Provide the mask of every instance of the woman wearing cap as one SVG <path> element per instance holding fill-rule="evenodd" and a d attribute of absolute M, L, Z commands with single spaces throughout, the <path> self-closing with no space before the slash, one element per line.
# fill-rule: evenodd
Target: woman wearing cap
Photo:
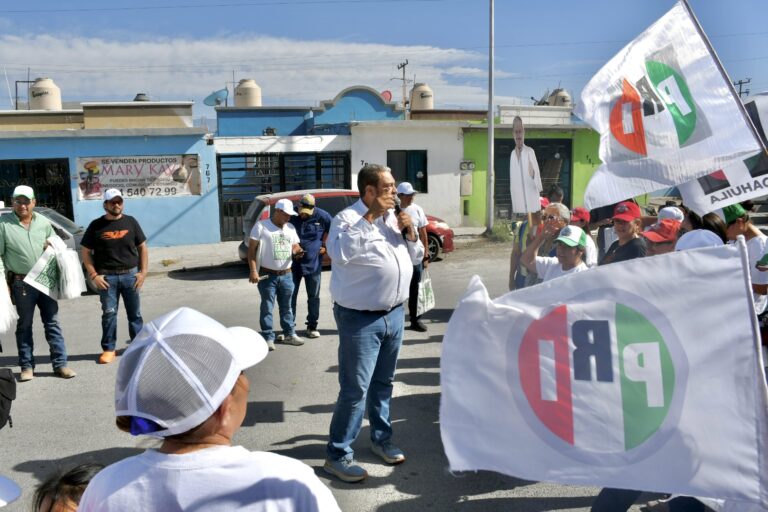
<path fill-rule="evenodd" d="M 759 317 L 765 311 L 768 304 L 768 299 L 766 295 L 768 291 L 768 273 L 761 272 L 756 268 L 756 264 L 768 250 L 768 238 L 752 223 L 746 210 L 739 203 L 723 208 L 726 226 L 726 233 L 728 240 L 736 240 L 738 236 L 743 235 L 746 241 L 756 313 Z M 761 324 L 768 324 L 768 318 L 761 318 Z"/>
<path fill-rule="evenodd" d="M 576 226 L 566 226 L 558 231 L 559 225 L 551 219 L 545 223 L 543 230 L 526 248 L 521 257 L 521 262 L 529 271 L 537 273 L 544 282 L 564 275 L 589 270 L 583 260 L 586 244 L 586 233 L 580 228 Z M 554 236 L 558 234 L 555 240 L 556 252 L 556 257 L 549 257 L 537 256 L 537 252 L 546 239 Z"/>
<path fill-rule="evenodd" d="M 618 238 L 608 249 L 605 255 L 599 264 L 603 265 L 616 262 L 629 260 L 646 255 L 646 248 L 645 239 L 639 236 L 641 223 L 641 214 L 640 207 L 635 203 L 631 201 L 624 201 L 616 205 L 614 209 L 613 220 L 614 232 Z"/>
<path fill-rule="evenodd" d="M 647 256 L 653 256 L 673 252 L 678 238 L 678 234 L 680 227 L 680 221 L 669 218 L 661 219 L 640 234 L 646 240 L 647 252 Z"/>

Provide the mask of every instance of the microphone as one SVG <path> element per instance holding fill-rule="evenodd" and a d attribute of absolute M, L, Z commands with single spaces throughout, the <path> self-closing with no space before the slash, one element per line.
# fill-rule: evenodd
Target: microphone
<path fill-rule="evenodd" d="M 397 217 L 402 212 L 401 203 L 399 196 L 395 195 L 394 198 L 395 203 L 394 210 Z M 403 228 L 402 232 L 403 239 L 407 241 L 408 228 Z"/>

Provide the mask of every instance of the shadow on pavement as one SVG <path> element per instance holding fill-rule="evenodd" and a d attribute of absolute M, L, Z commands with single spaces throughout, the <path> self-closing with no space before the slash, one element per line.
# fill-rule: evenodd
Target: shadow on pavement
<path fill-rule="evenodd" d="M 247 402 L 246 414 L 242 424 L 243 427 L 247 427 L 254 426 L 260 423 L 285 423 L 285 418 L 283 413 L 284 407 L 284 402 L 280 401 L 257 401 L 257 402 Z"/>
<path fill-rule="evenodd" d="M 13 469 L 17 471 L 30 474 L 39 481 L 43 481 L 55 471 L 60 470 L 66 470 L 77 465 L 87 463 L 97 463 L 107 465 L 117 462 L 125 458 L 141 453 L 145 450 L 141 448 L 118 447 L 81 453 L 65 457 L 60 459 L 40 460 L 31 460 L 16 465 Z"/>
<path fill-rule="evenodd" d="M 248 266 L 239 262 L 232 262 L 214 266 L 190 268 L 185 268 L 171 271 L 167 274 L 169 278 L 178 280 L 189 281 L 211 281 L 226 280 L 243 279 L 247 280 L 249 276 L 249 271 Z"/>

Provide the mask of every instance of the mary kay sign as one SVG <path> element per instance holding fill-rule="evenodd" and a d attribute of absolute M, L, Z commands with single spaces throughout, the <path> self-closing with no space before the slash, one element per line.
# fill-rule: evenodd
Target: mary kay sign
<path fill-rule="evenodd" d="M 125 199 L 136 197 L 149 198 L 194 195 L 201 195 L 201 180 L 198 155 L 194 154 L 181 155 L 140 156 L 120 157 L 85 157 L 77 159 L 77 166 L 78 196 L 79 200 L 103 200 L 103 195 L 106 190 L 113 188 L 119 189 Z"/>

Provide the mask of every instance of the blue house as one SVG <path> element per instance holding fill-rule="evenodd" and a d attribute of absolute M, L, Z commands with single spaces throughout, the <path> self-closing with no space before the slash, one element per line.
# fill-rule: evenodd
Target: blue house
<path fill-rule="evenodd" d="M 218 182 L 215 152 L 206 135 L 207 129 L 192 126 L 192 102 L 132 101 L 134 102 L 82 103 L 78 108 L 63 110 L 60 104 L 51 109 L 0 111 L 0 199 L 9 205 L 13 188 L 19 184 L 27 184 L 35 188 L 38 205 L 51 207 L 84 227 L 103 213 L 103 192 L 109 188 L 120 188 L 126 201 L 126 213 L 136 217 L 145 231 L 150 246 L 167 246 L 215 242 L 220 240 L 219 221 L 211 212 L 218 211 Z"/>
<path fill-rule="evenodd" d="M 267 193 L 316 188 L 351 188 L 351 124 L 360 121 L 388 121 L 404 119 L 403 110 L 393 103 L 387 101 L 374 89 L 363 86 L 354 86 L 343 90 L 332 100 L 324 101 L 317 107 L 265 107 L 260 105 L 260 100 L 247 104 L 237 104 L 233 107 L 217 107 L 217 129 L 214 139 L 219 177 L 219 189 L 221 209 L 222 240 L 237 240 L 242 238 L 242 218 L 255 195 Z"/>

